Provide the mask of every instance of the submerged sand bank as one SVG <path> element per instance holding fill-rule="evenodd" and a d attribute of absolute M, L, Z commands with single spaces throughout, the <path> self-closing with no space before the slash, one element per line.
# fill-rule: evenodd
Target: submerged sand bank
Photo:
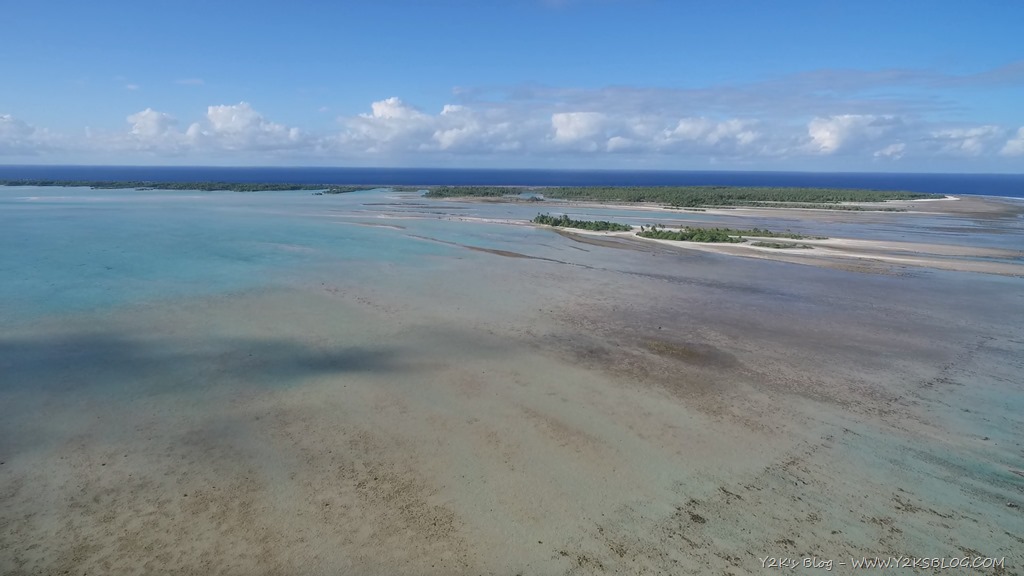
<path fill-rule="evenodd" d="M 885 264 L 1024 277 L 1024 253 L 1009 250 L 968 248 L 944 245 L 849 239 L 791 240 L 772 238 L 760 238 L 751 236 L 744 244 L 717 244 L 681 242 L 645 238 L 641 240 L 673 246 L 678 249 L 707 251 L 715 253 L 829 267 L 841 267 L 853 260 L 863 260 Z M 759 241 L 790 243 L 812 247 L 811 249 L 758 247 L 752 243 Z M 1017 262 L 995 261 L 985 261 L 981 258 L 1013 259 Z"/>
<path fill-rule="evenodd" d="M 647 244 L 656 244 L 678 250 L 703 252 L 844 269 L 854 262 L 878 263 L 883 265 L 908 266 L 1024 277 L 1024 251 L 956 246 L 952 245 L 834 238 L 822 239 L 793 239 L 749 236 L 746 243 L 708 243 L 677 241 L 640 237 L 634 232 L 600 232 L 572 229 L 558 229 L 558 233 L 569 238 L 593 244 L 595 240 L 583 240 L 587 238 L 607 238 L 621 241 L 620 247 L 637 247 Z M 775 248 L 756 246 L 756 242 L 792 244 L 811 248 Z M 872 268 L 858 268 L 870 272 Z M 875 271 L 885 271 L 876 267 Z"/>
<path fill-rule="evenodd" d="M 868 275 L 756 258 L 731 258 L 630 238 L 548 233 L 540 243 L 498 222 L 447 223 L 412 218 L 404 229 L 352 226 L 360 234 L 306 247 L 301 265 L 271 268 L 273 283 L 216 294 L 184 294 L 82 312 L 58 312 L 6 326 L 0 340 L 0 568 L 3 574 L 402 574 L 421 575 L 762 574 L 764 557 L 969 556 L 1004 556 L 1007 575 L 1024 567 L 1022 415 L 1024 411 L 1020 279 L 983 274 Z M 816 250 L 932 250 L 935 256 L 957 257 L 952 248 L 824 241 Z M 303 243 L 304 235 L 260 221 L 259 233 Z M 382 244 L 394 252 L 430 247 L 400 261 L 365 251 Z"/>
<path fill-rule="evenodd" d="M 984 197 L 947 196 L 941 199 L 885 202 L 870 205 L 902 208 L 908 212 L 884 212 L 781 208 L 708 209 L 693 213 L 695 226 L 721 226 L 718 217 L 730 216 L 729 227 L 745 227 L 734 219 L 749 219 L 756 222 L 753 226 L 766 226 L 764 219 L 777 219 L 784 224 L 776 229 L 784 229 L 797 221 L 809 227 L 814 235 L 829 236 L 821 240 L 750 237 L 750 242 L 738 244 L 679 242 L 638 237 L 634 232 L 598 232 L 576 229 L 555 229 L 559 234 L 584 243 L 614 247 L 640 249 L 651 244 L 679 249 L 859 271 L 889 273 L 895 268 L 912 267 L 1024 277 L 1024 251 L 940 243 L 842 238 L 829 231 L 836 224 L 859 224 L 889 227 L 899 227 L 902 219 L 920 217 L 937 217 L 937 228 L 945 218 L 957 222 L 967 219 L 983 229 L 990 222 L 1015 222 L 1024 211 L 1024 202 Z M 594 209 L 672 215 L 681 212 L 658 205 L 631 204 L 626 205 L 580 202 L 545 201 L 538 206 L 579 211 Z M 525 220 L 488 218 L 465 215 L 430 216 L 460 222 L 517 225 L 530 225 Z M 792 249 L 755 246 L 755 242 L 787 243 L 810 246 L 814 249 Z M 655 216 L 638 220 L 647 225 L 658 221 Z M 623 217 L 618 221 L 629 223 L 631 218 Z M 968 235 L 971 229 L 960 224 Z M 493 199 L 485 199 L 490 203 L 499 203 Z"/>
<path fill-rule="evenodd" d="M 845 202 L 840 205 L 862 208 L 860 210 L 788 207 L 752 206 L 688 208 L 672 208 L 660 203 L 626 203 L 579 201 L 552 199 L 541 201 L 531 201 L 509 198 L 479 198 L 469 197 L 431 198 L 430 202 L 439 204 L 470 203 L 530 205 L 542 210 L 565 207 L 597 208 L 654 212 L 693 214 L 795 217 L 815 219 L 828 218 L 837 216 L 864 217 L 875 215 L 900 214 L 938 214 L 986 217 L 1011 217 L 1024 213 L 1024 201 L 997 197 L 966 195 L 947 195 L 943 198 L 915 200 L 897 200 L 882 202 Z"/>
<path fill-rule="evenodd" d="M 748 237 L 750 242 L 735 244 L 683 242 L 638 237 L 634 232 L 598 232 L 575 229 L 559 229 L 558 233 L 573 239 L 604 237 L 622 242 L 621 247 L 638 246 L 642 243 L 670 246 L 676 249 L 698 251 L 852 270 L 885 271 L 888 266 L 906 266 L 1024 277 L 1024 251 L 950 244 L 848 238 L 798 239 Z M 769 216 L 788 223 L 798 221 L 812 226 L 813 233 L 831 237 L 830 226 L 839 223 L 875 223 L 899 227 L 900 219 L 915 216 L 907 213 L 875 213 L 805 209 L 738 208 L 734 210 L 708 210 L 699 214 L 708 219 L 708 223 L 694 222 L 696 226 L 718 225 L 712 218 L 724 215 L 742 218 L 761 219 Z M 979 219 L 980 226 L 989 220 L 1002 220 L 1015 217 L 1024 211 L 1024 203 L 987 198 L 969 198 L 948 196 L 944 199 L 929 200 L 929 206 L 943 206 L 927 213 L 942 217 Z M 812 248 L 776 248 L 756 246 L 757 242 L 793 244 Z M 639 210 L 668 214 L 675 211 L 647 205 Z M 922 201 L 904 201 L 901 205 L 920 207 Z M 578 204 L 578 208 L 608 205 Z M 733 227 L 743 227 L 742 223 L 732 222 Z M 636 208 L 618 206 L 623 210 Z"/>

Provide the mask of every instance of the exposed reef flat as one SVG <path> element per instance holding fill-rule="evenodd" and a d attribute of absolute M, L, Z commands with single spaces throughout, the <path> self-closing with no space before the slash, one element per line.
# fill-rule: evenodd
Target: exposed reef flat
<path fill-rule="evenodd" d="M 793 263 L 847 269 L 857 259 L 881 265 L 874 268 L 864 267 L 864 271 L 888 271 L 888 265 L 921 267 L 957 271 L 974 272 L 1024 277 L 1024 251 L 957 246 L 953 245 L 835 238 L 799 240 L 798 246 L 780 248 L 759 246 L 757 241 L 770 242 L 773 238 L 752 236 L 747 237 L 754 242 L 742 244 L 687 242 L 640 237 L 633 233 L 606 233 L 575 230 L 564 230 L 562 235 L 579 241 L 593 243 L 593 239 L 584 241 L 581 236 L 615 237 L 630 242 L 654 242 L 681 250 L 696 250 L 744 257 L 768 259 Z"/>
<path fill-rule="evenodd" d="M 758 236 L 757 230 L 733 231 L 751 241 L 743 243 L 673 241 L 639 236 L 636 230 L 608 231 L 607 227 L 618 223 L 564 220 L 577 225 L 559 224 L 552 230 L 581 243 L 629 249 L 642 249 L 642 243 L 655 243 L 681 250 L 693 250 L 849 270 L 888 273 L 895 267 L 917 267 L 1024 277 L 1024 250 L 949 243 L 956 240 L 947 237 L 943 242 L 914 242 L 885 239 L 828 237 L 835 235 L 836 225 L 873 225 L 899 226 L 901 219 L 909 225 L 916 225 L 915 218 L 938 217 L 929 227 L 971 234 L 971 230 L 1004 230 L 1008 233 L 1020 232 L 1024 203 L 991 198 L 966 198 L 947 196 L 941 199 L 904 201 L 908 212 L 876 214 L 865 212 L 831 212 L 824 214 L 818 209 L 798 210 L 787 208 L 743 208 L 688 214 L 696 229 L 715 227 L 720 216 L 727 216 L 735 222 L 761 222 L 765 220 L 783 222 L 787 228 L 796 222 L 811 232 L 794 236 L 792 248 L 779 244 L 778 239 L 787 237 L 774 231 L 771 236 Z M 562 203 L 559 207 L 562 211 L 618 210 L 635 216 L 619 218 L 620 222 L 635 222 L 650 225 L 660 220 L 658 214 L 669 218 L 675 211 L 655 206 Z M 525 221 L 484 219 L 468 216 L 454 216 L 447 219 L 465 222 L 483 222 L 523 225 Z M 557 220 L 545 214 L 543 224 Z M 592 229 L 596 224 L 604 228 Z M 669 227 L 669 231 L 681 228 Z"/>
<path fill-rule="evenodd" d="M 5 281 L 0 292 L 0 574 L 404 574 L 423 575 L 762 574 L 762 558 L 811 556 L 845 562 L 865 556 L 1004 556 L 1004 574 L 1020 574 L 1024 563 L 1023 456 L 1024 279 L 836 256 L 835 268 L 744 257 L 620 235 L 545 229 L 527 224 L 537 206 L 438 202 L 427 208 L 415 193 L 322 196 L 210 193 L 201 204 L 172 195 L 103 192 L 103 206 L 75 219 L 90 198 L 27 200 L 0 202 L 0 245 L 23 247 L 5 253 Z M 1008 260 L 1020 242 L 1020 222 L 996 212 L 986 216 L 851 212 L 812 221 L 693 213 L 686 224 L 784 230 L 831 237 L 802 252 L 857 250 L 926 251 L 934 258 Z M 574 209 L 573 218 L 650 225 L 671 213 L 601 208 Z M 841 264 L 894 268 L 899 274 L 862 274 L 836 268 Z M 743 248 L 768 255 L 798 251 Z"/>

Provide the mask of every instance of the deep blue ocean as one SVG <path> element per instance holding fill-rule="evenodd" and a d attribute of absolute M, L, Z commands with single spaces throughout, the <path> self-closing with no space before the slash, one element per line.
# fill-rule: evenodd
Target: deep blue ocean
<path fill-rule="evenodd" d="M 612 185 L 618 186 L 701 185 L 825 187 L 883 190 L 898 190 L 950 194 L 972 194 L 1024 198 L 1024 174 L 948 174 L 695 171 L 557 170 L 389 168 L 267 167 L 149 167 L 127 166 L 0 166 L 0 179 L 124 180 L 173 181 L 201 181 L 391 185 L 482 185 L 573 186 Z"/>

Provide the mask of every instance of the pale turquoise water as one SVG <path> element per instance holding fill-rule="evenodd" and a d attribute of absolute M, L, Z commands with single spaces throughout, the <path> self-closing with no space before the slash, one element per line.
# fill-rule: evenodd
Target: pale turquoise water
<path fill-rule="evenodd" d="M 536 562 L 563 562 L 559 551 L 583 543 L 605 552 L 605 565 L 628 569 L 592 529 L 595 522 L 641 500 L 670 511 L 692 498 L 644 489 L 723 485 L 716 465 L 729 460 L 727 414 L 763 423 L 750 437 L 771 450 L 779 422 L 756 411 L 766 398 L 774 409 L 810 402 L 804 427 L 777 441 L 801 456 L 804 436 L 823 424 L 839 437 L 833 459 L 857 464 L 848 490 L 840 467 L 835 484 L 799 486 L 769 512 L 821 512 L 840 494 L 879 518 L 894 514 L 888 494 L 896 480 L 925 509 L 971 514 L 978 509 L 985 533 L 958 515 L 955 535 L 929 518 L 901 519 L 898 525 L 925 544 L 903 551 L 937 553 L 951 540 L 994 554 L 1021 525 L 1003 500 L 1018 497 L 1021 431 L 1024 279 L 913 268 L 879 275 L 651 247 L 641 251 L 579 243 L 548 230 L 458 219 L 530 220 L 538 211 L 559 211 L 534 204 L 441 203 L 381 190 L 333 196 L 298 193 L 196 193 L 0 187 L 0 488 L 12 496 L 0 519 L 19 529 L 0 538 L 36 566 L 75 565 L 74 558 L 54 562 L 72 536 L 107 543 L 81 556 L 100 568 L 124 529 L 159 506 L 167 507 L 150 534 L 177 533 L 169 547 L 189 567 L 192 547 L 231 545 L 227 535 L 196 536 L 195 527 L 209 524 L 206 507 L 187 508 L 183 494 L 260 479 L 260 489 L 221 492 L 220 511 L 284 501 L 274 521 L 313 557 L 328 557 L 338 547 L 324 536 L 361 527 L 324 517 L 322 497 L 359 483 L 338 474 L 365 466 L 372 486 L 380 460 L 422 457 L 439 469 L 428 502 L 450 501 L 470 527 L 475 518 L 505 539 L 509 501 L 564 505 L 553 521 L 546 510 L 524 521 Z M 605 208 L 572 208 L 570 215 L 640 224 L 684 220 L 738 227 L 757 226 L 836 236 L 886 238 L 1020 249 L 1020 222 L 880 214 L 854 223 L 811 222 Z M 672 367 L 680 375 L 701 374 L 724 395 L 708 431 L 696 426 L 703 396 L 659 386 L 645 364 L 657 361 L 642 344 L 650 339 L 673 339 L 720 351 L 712 371 L 683 362 Z M 619 426 L 621 434 L 597 449 L 563 417 L 533 425 L 518 410 L 525 404 L 535 413 L 579 410 L 578 420 Z M 873 527 L 854 516 L 826 519 L 808 539 L 836 551 L 847 537 L 830 535 L 834 526 L 869 553 Z M 663 423 L 647 411 L 614 399 L 636 391 L 674 416 Z M 474 473 L 492 482 L 523 483 L 515 498 L 476 481 Z M 696 438 L 709 443 L 702 460 L 677 457 Z M 221 527 L 243 528 L 265 519 L 228 515 Z M 508 423 L 492 437 L 478 431 L 489 420 Z M 402 514 L 374 500 L 386 513 L 368 521 L 383 523 Z M 366 441 L 406 435 L 404 448 Z M 638 474 L 639 484 L 607 472 L 609 466 Z M 744 502 L 733 533 L 749 533 Z M 558 493 L 549 470 L 562 470 L 566 493 Z M 125 545 L 126 564 L 129 568 L 142 548 Z M 601 393 L 562 396 L 577 384 Z M 475 467 L 491 458 L 517 469 Z M 358 446 L 355 462 L 331 459 Z M 865 501 L 860 488 L 885 496 Z M 525 442 L 537 429 L 543 442 Z"/>
<path fill-rule="evenodd" d="M 377 190 L 339 195 L 312 196 L 306 193 L 207 193 L 59 188 L 0 187 L 0 321 L 13 322 L 70 311 L 81 311 L 190 294 L 214 293 L 279 283 L 304 270 L 326 265 L 357 279 L 369 269 L 389 266 L 430 267 L 433 258 L 465 255 L 461 248 L 443 242 L 510 251 L 590 265 L 603 265 L 616 256 L 613 250 L 598 261 L 546 230 L 472 222 L 450 223 L 452 217 L 527 220 L 541 212 L 561 213 L 566 208 L 539 204 L 498 204 L 425 200 L 414 194 Z M 653 214 L 642 210 L 591 208 L 569 208 L 571 217 L 608 219 L 636 224 L 693 222 L 736 227 L 756 226 L 843 237 L 933 242 L 1020 250 L 1021 220 L 980 223 L 967 218 L 937 218 L 925 215 L 879 214 L 864 216 L 864 223 L 810 222 L 787 218 L 744 218 L 696 213 Z M 403 227 L 398 229 L 361 224 L 383 224 Z"/>
<path fill-rule="evenodd" d="M 230 193 L 179 193 L 48 188 L 0 188 L 0 300 L 0 321 L 7 322 L 69 311 L 80 311 L 189 294 L 214 293 L 279 282 L 296 269 L 326 262 L 357 275 L 364 266 L 390 264 L 415 267 L 424 257 L 451 251 L 442 245 L 407 241 L 388 229 L 352 225 L 332 217 L 330 210 L 357 207 L 365 194 L 313 197 L 303 194 L 271 193 L 242 196 Z"/>
<path fill-rule="evenodd" d="M 722 552 L 800 537 L 788 525 L 766 521 L 751 531 L 749 504 L 765 515 L 790 520 L 817 515 L 824 523 L 798 525 L 809 550 L 875 552 L 880 531 L 905 530 L 893 552 L 956 552 L 951 543 L 1010 554 L 1020 519 L 1005 501 L 1019 497 L 1024 279 L 905 268 L 889 276 L 647 246 L 642 251 L 572 241 L 551 231 L 502 223 L 561 209 L 534 204 L 435 202 L 382 190 L 323 197 L 303 193 L 189 193 L 0 188 L 0 572 L 59 573 L 59 569 L 138 573 L 153 548 L 170 555 L 180 572 L 197 571 L 201 551 L 231 558 L 252 573 L 295 573 L 309 558 L 339 572 L 360 550 L 379 550 L 373 561 L 400 568 L 407 543 L 432 533 L 430 506 L 450 507 L 461 527 L 455 532 L 480 547 L 474 573 L 572 574 L 582 553 L 596 554 L 610 571 L 629 573 L 635 559 L 609 548 L 606 533 L 623 530 L 629 545 L 699 555 L 675 540 L 657 541 L 666 532 L 636 529 L 635 509 L 675 515 L 691 498 L 713 499 L 721 487 L 749 498 L 734 506 L 735 521 L 709 518 Z M 569 215 L 639 224 L 674 220 L 791 230 L 821 235 L 1020 248 L 1020 222 L 873 213 L 858 223 L 573 207 Z M 658 373 L 650 339 L 689 342 L 711 367 L 687 357 Z M 834 466 L 798 485 L 786 474 L 766 483 L 760 472 L 826 444 L 793 473 L 805 481 L 830 450 Z M 898 487 L 923 510 L 917 517 L 894 512 L 890 493 Z M 411 546 L 426 574 L 436 561 L 453 558 L 428 547 Z M 737 447 L 735 421 L 754 421 Z M 879 528 L 866 517 L 896 522 Z"/>

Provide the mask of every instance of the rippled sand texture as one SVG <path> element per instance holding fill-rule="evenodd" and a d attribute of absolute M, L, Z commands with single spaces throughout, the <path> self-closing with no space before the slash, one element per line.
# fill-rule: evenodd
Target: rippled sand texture
<path fill-rule="evenodd" d="M 910 268 L 893 275 L 877 275 L 697 252 L 598 245 L 543 231 L 432 220 L 366 219 L 373 206 L 339 206 L 355 223 L 314 214 L 295 220 L 270 215 L 258 222 L 268 244 L 249 248 L 260 268 L 240 268 L 232 282 L 68 309 L 58 307 L 26 317 L 9 309 L 0 349 L 0 574 L 44 574 L 760 574 L 763 556 L 846 558 L 866 555 L 1005 556 L 1005 574 L 1020 574 L 1024 565 L 1024 327 L 1024 279 Z M 299 260 L 271 258 L 289 236 Z M 225 201 L 223 230 L 235 223 L 234 196 Z M 191 231 L 184 215 L 171 212 L 167 224 Z M 371 258 L 370 245 L 391 256 Z"/>

